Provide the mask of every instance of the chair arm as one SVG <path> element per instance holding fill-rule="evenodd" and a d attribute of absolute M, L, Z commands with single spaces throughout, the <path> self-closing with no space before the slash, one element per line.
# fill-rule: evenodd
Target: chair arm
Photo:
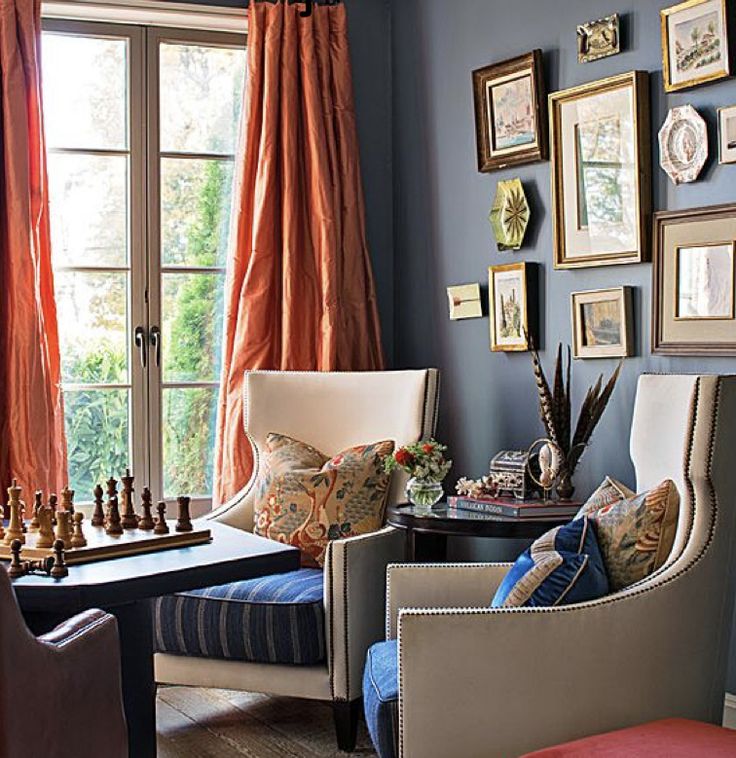
<path fill-rule="evenodd" d="M 385 633 L 388 640 L 396 637 L 398 612 L 403 608 L 484 607 L 489 606 L 497 588 L 512 564 L 508 563 L 473 563 L 453 564 L 444 563 L 440 564 L 409 564 L 389 565 L 387 572 L 386 623 Z"/>
<path fill-rule="evenodd" d="M 557 608 L 402 610 L 399 615 L 399 736 L 402 758 L 432 758 L 450 755 L 511 756 L 593 734 L 674 715 L 703 720 L 713 720 L 717 671 L 701 669 L 698 656 L 693 656 L 694 632 L 680 632 L 683 604 L 660 587 L 657 591 Z M 447 718 L 448 705 L 454 705 L 451 718 Z"/>
<path fill-rule="evenodd" d="M 80 638 L 86 645 L 91 635 L 98 635 L 102 634 L 108 637 L 108 640 L 117 645 L 117 629 L 114 617 L 98 609 L 91 609 L 77 615 L 60 624 L 50 632 L 36 638 L 41 642 L 61 648 Z"/>
<path fill-rule="evenodd" d="M 324 567 L 326 628 L 329 675 L 333 700 L 353 700 L 361 696 L 363 668 L 368 647 L 383 637 L 386 568 L 388 564 L 405 559 L 405 534 L 391 527 L 386 527 L 377 532 L 341 540 L 334 540 L 329 543 Z"/>

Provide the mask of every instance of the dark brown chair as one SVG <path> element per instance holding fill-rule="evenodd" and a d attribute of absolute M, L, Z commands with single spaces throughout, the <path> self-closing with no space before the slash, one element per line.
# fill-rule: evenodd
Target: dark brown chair
<path fill-rule="evenodd" d="M 37 638 L 30 633 L 21 614 L 4 565 L 0 564 L 0 758 L 23 758 L 28 755 L 49 758 L 121 758 L 127 755 L 127 732 L 122 702 L 119 642 L 115 617 L 98 610 L 89 610 L 68 620 L 49 633 Z"/>

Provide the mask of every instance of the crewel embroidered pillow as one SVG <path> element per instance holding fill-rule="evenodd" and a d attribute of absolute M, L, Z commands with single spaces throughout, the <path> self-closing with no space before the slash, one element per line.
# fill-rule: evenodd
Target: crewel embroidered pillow
<path fill-rule="evenodd" d="M 492 607 L 547 607 L 582 602 L 600 597 L 608 593 L 609 585 L 603 561 L 592 525 L 587 517 L 582 518 L 551 530 L 537 540 L 521 554 L 503 580 L 492 601 Z"/>
<path fill-rule="evenodd" d="M 611 477 L 606 477 L 581 508 L 575 517 L 577 519 L 586 515 L 590 516 L 596 513 L 602 513 L 609 509 L 614 504 L 626 499 L 635 496 L 634 492 L 624 485 Z"/>
<path fill-rule="evenodd" d="M 390 475 L 384 471 L 384 460 L 393 452 L 394 442 L 386 441 L 352 447 L 331 458 L 305 443 L 280 434 L 270 433 L 267 437 L 256 488 L 255 520 L 254 533 L 301 549 L 303 566 L 323 566 L 328 541 L 372 532 L 382 528 Z"/>

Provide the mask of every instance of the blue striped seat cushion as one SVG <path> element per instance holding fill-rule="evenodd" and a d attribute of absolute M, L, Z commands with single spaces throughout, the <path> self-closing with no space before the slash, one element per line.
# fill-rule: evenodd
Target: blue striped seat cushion
<path fill-rule="evenodd" d="M 301 569 L 296 571 L 252 579 L 159 598 L 154 603 L 154 644 L 158 652 L 213 658 L 269 663 L 311 665 L 325 660 L 323 573 L 320 569 Z"/>
<path fill-rule="evenodd" d="M 395 758 L 397 754 L 398 688 L 398 650 L 397 639 L 374 643 L 368 650 L 364 671 L 363 686 L 364 712 L 369 733 L 379 758 Z"/>

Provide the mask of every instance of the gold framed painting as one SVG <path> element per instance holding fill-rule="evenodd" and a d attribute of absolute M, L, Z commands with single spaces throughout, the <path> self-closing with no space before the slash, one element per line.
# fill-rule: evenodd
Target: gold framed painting
<path fill-rule="evenodd" d="M 736 355 L 736 205 L 724 205 L 707 208 L 655 213 L 652 315 L 652 348 L 655 353 L 678 355 Z"/>
<path fill-rule="evenodd" d="M 651 155 L 649 125 L 649 78 L 647 72 L 633 71 L 551 94 L 549 98 L 550 131 L 552 143 L 552 192 L 555 268 L 573 268 L 642 262 L 649 258 L 649 219 L 651 212 Z"/>
<path fill-rule="evenodd" d="M 632 291 L 630 287 L 621 286 L 612 288 L 571 293 L 571 307 L 573 342 L 573 356 L 577 359 L 593 358 L 626 357 L 632 355 L 633 337 L 633 310 Z"/>
<path fill-rule="evenodd" d="M 535 264 L 523 262 L 489 266 L 490 349 L 494 352 L 528 351 L 530 347 L 530 338 L 536 341 L 537 313 L 537 280 Z"/>
<path fill-rule="evenodd" d="M 664 87 L 666 92 L 672 92 L 721 79 L 730 75 L 729 26 L 729 12 L 726 0 L 688 0 L 660 11 Z"/>
<path fill-rule="evenodd" d="M 527 54 L 473 71 L 472 76 L 474 93 L 478 171 L 487 172 L 514 165 L 533 162 L 546 159 L 548 149 L 546 107 L 541 50 L 535 50 Z"/>

